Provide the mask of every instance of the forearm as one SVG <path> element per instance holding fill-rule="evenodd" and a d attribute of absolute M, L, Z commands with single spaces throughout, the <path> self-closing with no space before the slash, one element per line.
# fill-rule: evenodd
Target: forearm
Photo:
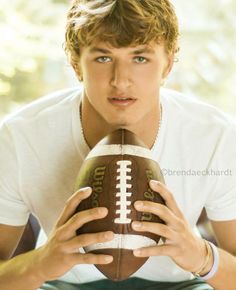
<path fill-rule="evenodd" d="M 219 249 L 219 255 L 220 257 L 219 262 L 219 266 L 218 270 L 214 276 L 206 282 L 210 285 L 215 289 L 220 290 L 235 290 L 236 280 L 236 257 L 221 249 Z"/>
<path fill-rule="evenodd" d="M 18 289 L 31 290 L 35 290 L 39 288 L 44 282 L 40 274 L 39 268 L 37 264 L 36 251 L 38 250 L 35 250 L 15 257 L 9 260 L 5 261 L 0 260 L 0 289 L 14 290 Z"/>

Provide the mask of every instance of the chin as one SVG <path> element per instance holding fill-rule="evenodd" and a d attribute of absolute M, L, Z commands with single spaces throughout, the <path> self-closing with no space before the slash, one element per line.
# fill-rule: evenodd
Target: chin
<path fill-rule="evenodd" d="M 109 124 L 114 130 L 122 128 L 125 129 L 129 128 L 132 124 L 131 122 L 109 122 Z"/>
<path fill-rule="evenodd" d="M 138 123 L 138 119 L 136 118 L 132 118 L 128 117 L 127 119 L 127 115 L 125 116 L 123 117 L 125 118 L 121 118 L 117 117 L 119 118 L 112 117 L 114 118 L 110 117 L 107 120 L 107 122 L 108 124 L 117 128 L 124 127 L 129 127 L 134 125 Z"/>

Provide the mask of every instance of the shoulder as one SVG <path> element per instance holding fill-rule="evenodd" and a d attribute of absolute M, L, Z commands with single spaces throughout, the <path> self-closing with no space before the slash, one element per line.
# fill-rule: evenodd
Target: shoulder
<path fill-rule="evenodd" d="M 12 152 L 16 150 L 22 154 L 22 150 L 27 150 L 25 149 L 34 146 L 34 148 L 44 147 L 53 142 L 64 143 L 71 131 L 72 122 L 76 105 L 79 102 L 81 94 L 81 90 L 77 88 L 73 88 L 55 92 L 42 97 L 24 106 L 19 110 L 9 115 L 4 119 L 2 121 L 0 125 L 0 140 L 4 149 L 3 152 L 9 144 Z"/>
<path fill-rule="evenodd" d="M 220 163 L 230 163 L 234 169 L 235 168 L 236 140 L 236 123 L 234 118 L 211 105 L 205 103 L 199 100 L 174 91 L 166 89 L 161 91 L 161 99 L 163 106 L 163 116 L 165 120 L 165 148 L 168 152 L 173 149 L 173 144 L 175 144 L 175 153 L 178 152 L 180 156 L 188 156 L 188 159 L 191 164 L 196 164 L 200 167 L 199 163 L 204 163 L 206 167 L 207 165 L 214 163 L 214 167 L 221 168 Z"/>
<path fill-rule="evenodd" d="M 34 119 L 40 115 L 45 114 L 48 112 L 56 111 L 66 107 L 71 106 L 73 102 L 80 98 L 81 92 L 81 88 L 75 87 L 76 88 L 71 88 L 58 91 L 48 94 L 24 106 L 20 109 L 8 115 L 3 121 L 4 124 L 10 124 L 16 122 L 14 121 L 27 120 Z"/>
<path fill-rule="evenodd" d="M 200 100 L 194 97 L 191 97 L 173 90 L 167 89 L 161 89 L 161 99 L 164 105 L 168 115 L 168 119 L 172 120 L 175 119 L 175 122 L 180 123 L 183 129 L 185 128 L 196 127 L 198 132 L 210 130 L 214 130 L 218 131 L 224 130 L 228 131 L 230 130 L 235 131 L 236 127 L 236 122 L 234 118 L 228 114 L 215 107 Z"/>

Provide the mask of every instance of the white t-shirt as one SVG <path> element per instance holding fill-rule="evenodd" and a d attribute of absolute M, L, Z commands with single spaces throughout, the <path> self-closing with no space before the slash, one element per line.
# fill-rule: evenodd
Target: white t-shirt
<path fill-rule="evenodd" d="M 72 195 L 76 177 L 80 167 L 89 150 L 83 136 L 80 118 L 81 89 L 74 88 L 55 93 L 35 101 L 16 113 L 5 119 L 0 128 L 0 223 L 17 226 L 26 224 L 30 212 L 36 215 L 46 235 L 50 232 L 64 206 L 66 200 Z M 162 122 L 157 141 L 152 148 L 153 158 L 158 161 L 163 172 L 166 184 L 173 194 L 179 206 L 192 227 L 194 227 L 204 206 L 209 218 L 220 221 L 236 219 L 236 126 L 232 120 L 215 108 L 194 99 L 188 98 L 174 91 L 163 89 L 161 93 L 161 99 L 163 110 Z M 191 279 L 192 275 L 179 267 L 168 257 L 151 257 L 133 276 L 151 280 L 166 281 L 178 281 Z M 69 282 L 82 283 L 105 278 L 94 265 L 77 265 L 61 278 Z"/>

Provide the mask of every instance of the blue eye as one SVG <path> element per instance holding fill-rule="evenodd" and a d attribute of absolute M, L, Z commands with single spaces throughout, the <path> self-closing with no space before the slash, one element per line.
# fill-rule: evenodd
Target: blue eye
<path fill-rule="evenodd" d="M 96 61 L 100 63 L 106 63 L 112 60 L 111 59 L 110 57 L 103 56 L 101 57 L 96 58 Z"/>
<path fill-rule="evenodd" d="M 139 56 L 137 57 L 135 57 L 135 62 L 138 63 L 146 63 L 148 61 L 145 57 Z"/>

